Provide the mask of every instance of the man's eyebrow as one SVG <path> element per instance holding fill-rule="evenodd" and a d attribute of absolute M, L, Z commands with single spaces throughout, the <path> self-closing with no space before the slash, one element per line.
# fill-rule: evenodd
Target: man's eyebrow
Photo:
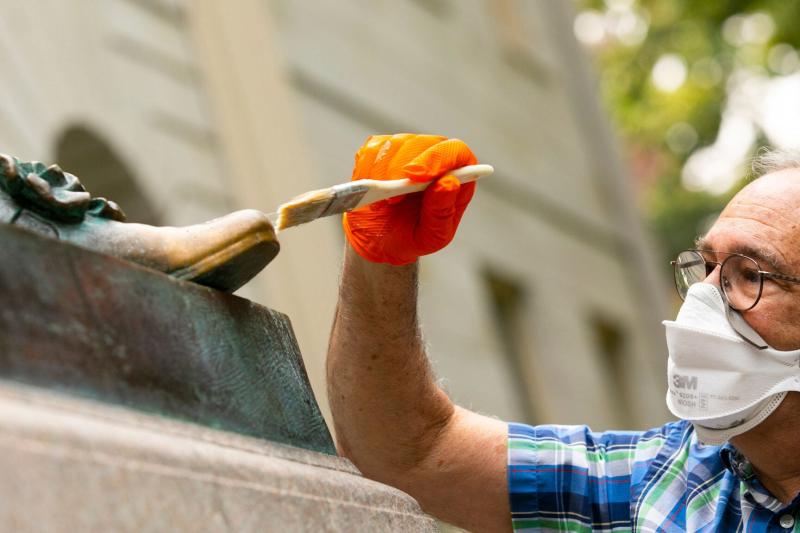
<path fill-rule="evenodd" d="M 790 274 L 789 267 L 779 258 L 774 251 L 763 248 L 757 248 L 750 245 L 744 245 L 740 246 L 736 246 L 734 251 L 750 257 L 756 260 L 760 265 L 766 263 L 774 271 L 785 274 Z"/>
<path fill-rule="evenodd" d="M 774 251 L 764 248 L 744 244 L 735 246 L 731 249 L 723 250 L 713 250 L 713 251 L 738 253 L 749 257 L 755 260 L 759 264 L 761 269 L 766 264 L 774 271 L 778 273 L 790 274 L 790 270 L 787 264 L 780 259 L 778 255 Z M 712 249 L 705 237 L 698 237 L 695 241 L 695 248 L 699 250 L 707 250 L 712 251 Z"/>

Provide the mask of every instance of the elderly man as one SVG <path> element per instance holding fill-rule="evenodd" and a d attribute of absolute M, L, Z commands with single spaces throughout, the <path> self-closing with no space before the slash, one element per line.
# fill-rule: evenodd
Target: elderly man
<path fill-rule="evenodd" d="M 357 154 L 353 177 L 439 179 L 422 194 L 349 213 L 343 221 L 348 243 L 328 358 L 329 393 L 340 450 L 368 476 L 397 487 L 416 497 L 424 509 L 439 518 L 474 531 L 534 530 L 539 531 L 787 531 L 796 527 L 800 487 L 800 279 L 800 223 L 800 160 L 773 156 L 771 166 L 729 203 L 709 232 L 674 261 L 676 285 L 684 303 L 676 320 L 665 322 L 669 349 L 667 405 L 681 420 L 650 431 L 594 433 L 584 426 L 527 426 L 502 422 L 456 406 L 436 384 L 427 360 L 416 313 L 418 257 L 439 250 L 449 242 L 475 189 L 447 176 L 447 171 L 476 161 L 462 141 L 422 135 L 371 136 Z"/>

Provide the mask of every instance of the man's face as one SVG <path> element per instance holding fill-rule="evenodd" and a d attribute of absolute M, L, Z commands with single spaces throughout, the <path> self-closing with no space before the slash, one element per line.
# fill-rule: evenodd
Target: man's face
<path fill-rule="evenodd" d="M 788 169 L 766 175 L 751 183 L 736 195 L 726 207 L 707 234 L 699 243 L 701 248 L 715 251 L 743 253 L 756 260 L 762 270 L 770 271 L 800 277 L 800 169 Z M 771 347 L 781 350 L 800 349 L 800 285 L 775 281 L 765 278 L 762 296 L 755 308 L 742 313 L 747 321 Z M 719 267 L 705 281 L 719 286 Z"/>

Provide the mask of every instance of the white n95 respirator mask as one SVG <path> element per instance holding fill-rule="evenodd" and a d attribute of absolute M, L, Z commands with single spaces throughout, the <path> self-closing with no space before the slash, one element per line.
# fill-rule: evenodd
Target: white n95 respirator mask
<path fill-rule="evenodd" d="M 667 406 L 675 416 L 693 423 L 700 443 L 719 445 L 763 422 L 782 402 L 788 391 L 800 391 L 800 350 L 780 351 L 769 347 L 738 313 L 731 313 L 731 319 L 737 319 L 737 329 L 763 346 L 762 350 L 743 339 L 731 325 L 726 314 L 727 307 L 717 286 L 706 283 L 696 283 L 690 287 L 675 321 L 664 321 L 669 355 Z"/>

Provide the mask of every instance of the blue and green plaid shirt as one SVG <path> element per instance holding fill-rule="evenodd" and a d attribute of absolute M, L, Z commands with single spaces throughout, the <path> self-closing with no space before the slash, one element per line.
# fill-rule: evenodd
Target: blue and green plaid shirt
<path fill-rule="evenodd" d="M 749 463 L 730 446 L 704 446 L 698 443 L 691 424 L 680 420 L 646 432 L 616 432 L 594 433 L 584 426 L 533 426 L 509 424 L 508 477 L 514 531 L 607 532 L 616 531 L 659 532 L 773 532 L 800 531 L 800 496 L 789 505 L 782 504 L 758 482 Z"/>

